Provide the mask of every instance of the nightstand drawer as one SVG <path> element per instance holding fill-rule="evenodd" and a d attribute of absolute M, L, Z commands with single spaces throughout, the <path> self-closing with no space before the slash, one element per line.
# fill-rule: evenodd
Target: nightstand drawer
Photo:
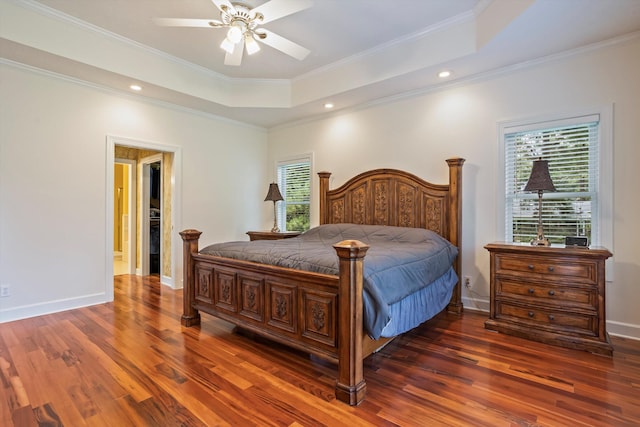
<path fill-rule="evenodd" d="M 596 335 L 597 331 L 597 317 L 595 316 L 550 309 L 545 309 L 534 307 L 525 307 L 497 301 L 496 319 L 512 320 L 528 324 L 533 327 L 554 330 L 554 329 L 561 330 L 566 333 L 569 332 L 590 335 Z"/>
<path fill-rule="evenodd" d="M 570 280 L 573 282 L 580 281 L 593 284 L 597 283 L 596 265 L 592 262 L 573 259 L 569 261 L 559 260 L 547 257 L 525 257 L 508 254 L 496 254 L 495 258 L 496 274 L 512 274 L 525 275 L 554 280 Z"/>
<path fill-rule="evenodd" d="M 552 284 L 528 282 L 524 282 L 517 280 L 510 280 L 507 278 L 496 278 L 495 283 L 495 287 L 496 297 L 509 297 L 526 300 L 532 302 L 538 301 L 545 304 L 554 305 L 564 307 L 569 306 L 595 310 L 597 302 L 597 290 L 593 287 L 578 287 L 556 286 Z"/>

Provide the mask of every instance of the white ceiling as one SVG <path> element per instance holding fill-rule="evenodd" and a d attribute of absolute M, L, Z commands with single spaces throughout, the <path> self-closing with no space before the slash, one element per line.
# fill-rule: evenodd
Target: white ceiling
<path fill-rule="evenodd" d="M 240 67 L 224 66 L 224 53 L 219 46 L 226 33 L 224 29 L 160 27 L 154 24 L 153 17 L 219 19 L 219 11 L 210 0 L 0 0 L 0 55 L 7 59 L 123 91 L 134 81 L 144 87 L 139 96 L 153 98 L 267 128 L 281 124 L 326 113 L 322 104 L 332 100 L 338 110 L 408 92 L 429 89 L 626 35 L 637 37 L 640 30 L 640 0 L 392 0 L 315 0 L 311 8 L 268 23 L 264 27 L 311 50 L 307 59 L 299 61 L 265 45 L 256 55 L 244 56 Z M 446 81 L 436 77 L 440 69 L 450 69 L 454 74 Z M 251 8 L 263 4 L 266 0 L 244 0 Z"/>

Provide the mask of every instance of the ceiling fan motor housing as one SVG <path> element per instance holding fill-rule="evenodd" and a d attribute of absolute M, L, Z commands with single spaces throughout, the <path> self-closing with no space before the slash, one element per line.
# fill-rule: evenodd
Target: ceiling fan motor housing
<path fill-rule="evenodd" d="M 232 3 L 235 9 L 235 13 L 231 13 L 227 6 L 222 5 L 221 16 L 222 22 L 226 25 L 233 25 L 237 23 L 240 23 L 249 30 L 253 30 L 264 17 L 261 13 L 255 13 L 252 18 L 251 10 L 247 5 L 240 3 Z"/>

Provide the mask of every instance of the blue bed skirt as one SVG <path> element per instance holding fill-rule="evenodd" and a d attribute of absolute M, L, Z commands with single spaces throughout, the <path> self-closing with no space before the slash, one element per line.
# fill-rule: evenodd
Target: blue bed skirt
<path fill-rule="evenodd" d="M 418 326 L 422 323 L 430 319 L 441 311 L 448 305 L 454 288 L 458 278 L 452 267 L 446 273 L 426 287 L 389 306 L 390 320 L 383 329 L 381 335 L 383 337 L 392 337 L 408 331 Z"/>

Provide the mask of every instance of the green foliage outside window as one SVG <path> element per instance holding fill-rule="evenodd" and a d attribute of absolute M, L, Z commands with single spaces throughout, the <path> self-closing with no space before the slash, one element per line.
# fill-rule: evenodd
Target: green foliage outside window
<path fill-rule="evenodd" d="M 286 215 L 286 223 L 287 231 L 307 231 L 310 227 L 310 205 L 288 205 Z"/>

